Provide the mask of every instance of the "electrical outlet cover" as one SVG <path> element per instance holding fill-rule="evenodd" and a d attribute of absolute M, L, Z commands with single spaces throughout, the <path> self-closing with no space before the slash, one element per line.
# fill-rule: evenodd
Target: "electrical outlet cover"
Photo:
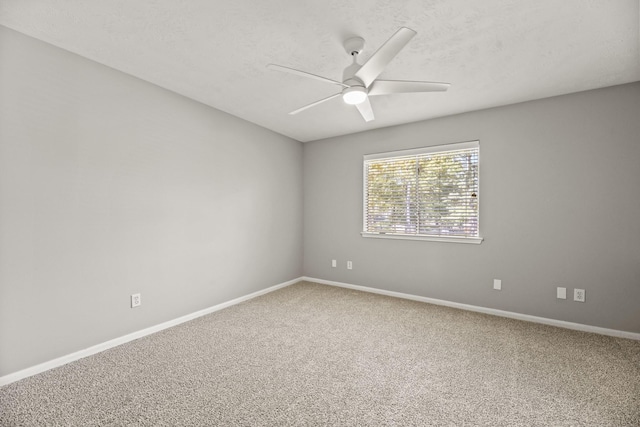
<path fill-rule="evenodd" d="M 139 294 L 132 294 L 131 297 L 131 308 L 137 307 L 141 305 L 141 294 L 137 293 Z"/>
<path fill-rule="evenodd" d="M 584 289 L 574 289 L 574 301 L 581 302 L 585 302 L 586 292 Z"/>

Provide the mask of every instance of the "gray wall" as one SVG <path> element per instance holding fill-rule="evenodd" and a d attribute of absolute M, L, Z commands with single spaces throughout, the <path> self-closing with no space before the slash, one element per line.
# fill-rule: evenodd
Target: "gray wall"
<path fill-rule="evenodd" d="M 585 324 L 640 333 L 640 103 L 640 83 L 631 84 L 536 101 L 308 143 L 304 148 L 304 273 L 308 276 Z M 362 158 L 364 154 L 471 140 L 480 139 L 480 228 L 485 241 L 480 245 L 362 238 Z M 572 295 L 572 288 L 586 288 L 586 303 L 555 299 L 555 286 L 565 286 Z M 492 291 L 493 278 L 502 279 L 503 291 Z M 353 260 L 353 271 L 346 270 L 346 260 Z M 331 258 L 339 261 L 338 268 L 331 268 Z"/>
<path fill-rule="evenodd" d="M 0 26 L 0 376 L 301 276 L 302 270 L 302 144 L 124 74 L 7 29 Z M 129 309 L 129 296 L 141 291 L 143 306 Z"/>

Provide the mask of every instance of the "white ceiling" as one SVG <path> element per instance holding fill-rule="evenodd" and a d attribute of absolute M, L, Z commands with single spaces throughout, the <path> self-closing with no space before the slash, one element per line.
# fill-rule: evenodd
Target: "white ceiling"
<path fill-rule="evenodd" d="M 178 93 L 300 141 L 308 141 L 371 129 L 640 80 L 640 16 L 638 0 L 245 0 L 101 0 L 1 0 L 0 5 L 0 24 Z M 285 65 L 339 80 L 350 61 L 341 44 L 345 38 L 361 35 L 367 43 L 361 57 L 365 59 L 401 26 L 412 28 L 418 33 L 380 76 L 385 79 L 444 81 L 453 84 L 448 92 L 394 95 L 371 98 L 376 120 L 365 124 L 355 107 L 344 104 L 339 98 L 291 117 L 287 112 L 339 91 L 336 86 L 264 68 L 269 63 Z"/>

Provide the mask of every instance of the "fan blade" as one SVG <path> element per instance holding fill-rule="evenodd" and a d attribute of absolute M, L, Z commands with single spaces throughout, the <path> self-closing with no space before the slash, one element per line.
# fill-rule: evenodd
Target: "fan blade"
<path fill-rule="evenodd" d="M 276 70 L 286 72 L 304 77 L 311 78 L 317 80 L 334 84 L 339 85 L 345 87 L 349 87 L 349 86 L 341 82 L 316 75 L 303 71 L 287 67 L 274 64 L 268 64 L 267 67 L 272 70 Z"/>
<path fill-rule="evenodd" d="M 406 27 L 401 27 L 398 31 L 379 48 L 355 74 L 355 77 L 362 81 L 365 85 L 368 88 L 388 64 L 405 46 L 416 34 L 416 32 Z"/>
<path fill-rule="evenodd" d="M 312 103 L 302 107 L 289 113 L 290 115 L 294 115 L 300 112 L 320 104 L 330 100 L 337 97 L 341 95 L 341 93 L 337 93 L 328 97 Z"/>
<path fill-rule="evenodd" d="M 401 81 L 379 80 L 375 80 L 367 92 L 371 96 L 384 95 L 398 93 L 430 92 L 445 91 L 450 87 L 450 83 L 417 81 Z"/>
<path fill-rule="evenodd" d="M 374 120 L 374 116 L 372 108 L 370 102 L 368 98 L 367 98 L 361 103 L 355 105 L 365 121 L 368 122 Z"/>

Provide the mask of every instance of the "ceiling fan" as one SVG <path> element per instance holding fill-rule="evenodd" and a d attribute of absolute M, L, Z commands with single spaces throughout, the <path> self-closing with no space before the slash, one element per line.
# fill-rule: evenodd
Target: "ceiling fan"
<path fill-rule="evenodd" d="M 344 47 L 347 53 L 353 57 L 353 64 L 344 69 L 342 82 L 288 67 L 269 63 L 266 68 L 290 73 L 337 85 L 343 87 L 342 91 L 292 111 L 288 114 L 296 114 L 340 96 L 346 104 L 355 105 L 365 121 L 375 120 L 369 97 L 374 96 L 398 93 L 407 93 L 445 91 L 450 87 L 450 83 L 417 81 L 378 80 L 377 78 L 387 65 L 406 45 L 417 33 L 413 30 L 402 26 L 398 31 L 391 36 L 362 66 L 357 62 L 357 58 L 364 48 L 364 39 L 360 37 L 348 38 L 344 43 Z"/>

